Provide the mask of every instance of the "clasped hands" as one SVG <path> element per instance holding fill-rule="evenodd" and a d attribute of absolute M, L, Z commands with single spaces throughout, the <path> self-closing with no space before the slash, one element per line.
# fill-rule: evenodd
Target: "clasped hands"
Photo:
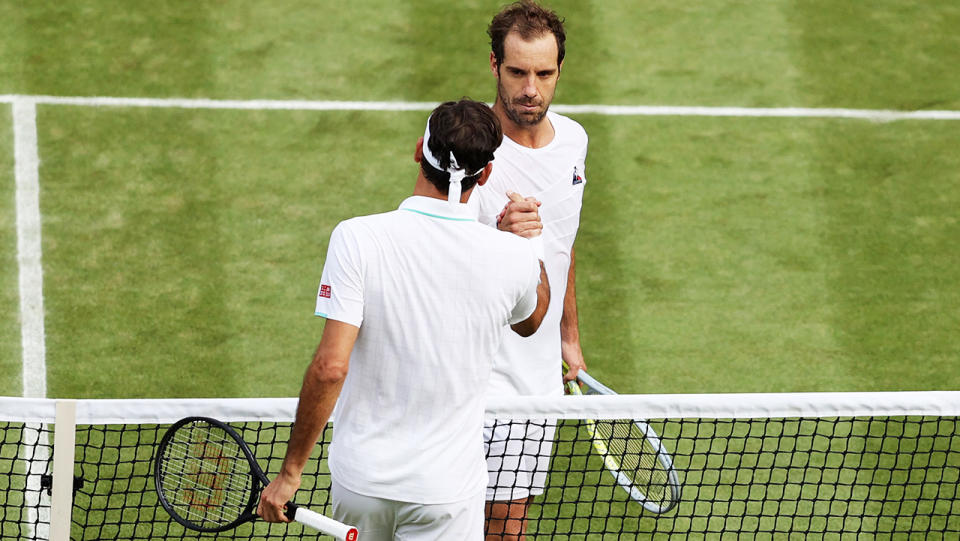
<path fill-rule="evenodd" d="M 502 231 L 510 232 L 526 238 L 538 237 L 542 232 L 543 226 L 539 213 L 540 201 L 533 197 L 524 197 L 513 191 L 507 193 L 509 200 L 499 214 L 497 221 L 497 228 Z"/>

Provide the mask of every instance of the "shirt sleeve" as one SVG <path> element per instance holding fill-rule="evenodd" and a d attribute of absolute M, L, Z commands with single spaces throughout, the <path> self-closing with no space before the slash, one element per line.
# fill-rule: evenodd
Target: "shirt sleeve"
<path fill-rule="evenodd" d="M 347 222 L 341 222 L 332 232 L 317 297 L 315 315 L 360 327 L 363 319 L 363 272 L 360 246 L 357 236 Z"/>
<path fill-rule="evenodd" d="M 540 265 L 538 258 L 534 254 L 532 246 L 528 247 L 529 253 L 527 257 L 529 260 L 529 274 L 523 283 L 527 285 L 523 290 L 517 303 L 511 313 L 509 324 L 513 325 L 529 318 L 536 308 L 538 300 L 537 287 L 539 285 Z"/>
<path fill-rule="evenodd" d="M 587 158 L 589 138 L 585 131 L 583 133 L 583 138 L 582 151 L 579 156 L 578 163 L 578 169 L 581 173 L 582 182 L 585 184 L 587 181 L 587 177 L 585 171 L 585 163 Z"/>
<path fill-rule="evenodd" d="M 491 186 L 475 186 L 468 203 L 477 213 L 477 218 L 479 223 L 495 228 L 497 227 L 497 218 L 505 203 L 506 197 L 499 207 L 496 206 L 498 202 Z"/>

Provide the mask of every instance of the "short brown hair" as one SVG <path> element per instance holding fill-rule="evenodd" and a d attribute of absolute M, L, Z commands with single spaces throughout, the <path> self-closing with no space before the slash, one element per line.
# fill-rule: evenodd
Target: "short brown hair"
<path fill-rule="evenodd" d="M 462 180 L 461 189 L 465 192 L 473 187 L 483 169 L 494 157 L 494 153 L 502 141 L 502 129 L 498 119 L 487 104 L 463 98 L 457 102 L 449 101 L 438 106 L 432 113 L 429 119 L 430 136 L 425 151 L 433 154 L 437 159 L 441 168 L 446 169 L 450 164 L 450 153 L 452 152 L 459 166 L 471 174 Z M 449 173 L 435 169 L 425 159 L 420 162 L 425 178 L 443 193 L 448 193 L 449 183 Z"/>
<path fill-rule="evenodd" d="M 519 33 L 520 37 L 526 40 L 536 37 L 548 32 L 552 33 L 556 40 L 558 48 L 558 57 L 557 62 L 558 68 L 565 56 L 565 33 L 562 19 L 554 12 L 539 5 L 531 0 L 522 0 L 504 7 L 492 20 L 488 28 L 487 32 L 491 39 L 491 48 L 495 56 L 498 67 L 504 61 L 504 43 L 507 35 L 512 31 Z"/>

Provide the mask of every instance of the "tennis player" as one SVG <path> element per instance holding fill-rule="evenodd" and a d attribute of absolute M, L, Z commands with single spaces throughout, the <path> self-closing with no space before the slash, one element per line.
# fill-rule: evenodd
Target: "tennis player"
<path fill-rule="evenodd" d="M 482 540 L 484 533 L 484 490 L 487 480 L 482 431 L 486 390 L 494 358 L 508 324 L 519 335 L 534 334 L 549 306 L 549 284 L 532 241 L 479 224 L 465 203 L 474 189 L 488 180 L 495 151 L 503 138 L 498 121 L 488 106 L 478 102 L 465 100 L 441 104 L 430 116 L 424 136 L 416 144 L 414 159 L 421 165 L 413 193 L 395 211 L 345 220 L 332 231 L 315 312 L 327 320 L 318 348 L 304 378 L 295 422 L 281 472 L 262 493 L 258 513 L 268 521 L 286 521 L 281 509 L 299 487 L 302 470 L 333 411 L 334 429 L 329 455 L 333 517 L 358 528 L 361 540 Z"/>
<path fill-rule="evenodd" d="M 527 0 L 507 6 L 493 18 L 488 30 L 491 41 L 490 68 L 497 81 L 497 93 L 493 109 L 504 129 L 503 143 L 495 154 L 497 166 L 488 181 L 469 202 L 478 208 L 480 222 L 527 237 L 542 233 L 546 271 L 553 288 L 549 308 L 539 331 L 526 338 L 507 333 L 497 355 L 489 392 L 495 395 L 562 395 L 563 380 L 572 380 L 585 365 L 580 344 L 575 287 L 574 241 L 578 230 L 583 192 L 586 183 L 585 168 L 588 140 L 586 132 L 577 122 L 549 110 L 562 69 L 565 52 L 565 32 L 562 21 L 554 12 Z M 527 508 L 531 497 L 543 493 L 553 438 L 553 425 L 545 422 L 520 425 L 506 423 L 487 426 L 489 485 L 487 496 L 487 533 L 490 540 L 515 539 L 525 532 Z M 561 358 L 570 368 L 561 378 Z"/>

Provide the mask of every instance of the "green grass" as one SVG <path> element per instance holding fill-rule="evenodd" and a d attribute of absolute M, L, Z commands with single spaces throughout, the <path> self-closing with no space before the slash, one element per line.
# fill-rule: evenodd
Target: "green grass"
<path fill-rule="evenodd" d="M 270 3 L 145 5 L 128 0 L 104 9 L 99 5 L 76 3 L 3 3 L 0 10 L 8 31 L 0 42 L 0 93 L 245 98 L 372 99 L 434 101 L 465 95 L 492 100 L 494 87 L 486 65 L 489 49 L 485 30 L 491 16 L 504 2 L 497 0 L 450 3 L 439 0 L 408 2 L 373 0 L 319 6 L 305 0 Z M 907 108 L 960 108 L 954 67 L 960 60 L 960 7 L 941 2 L 885 0 L 862 5 L 849 2 L 715 2 L 685 5 L 662 0 L 641 3 L 561 0 L 549 4 L 568 19 L 568 56 L 557 102 L 590 103 Z"/>
<path fill-rule="evenodd" d="M 21 392 L 21 374 L 22 360 L 20 341 L 19 298 L 16 228 L 16 216 L 13 137 L 11 108 L 7 106 L 0 106 L 0 394 L 20 396 Z"/>
<path fill-rule="evenodd" d="M 139 109 L 103 111 L 81 108 L 49 108 L 41 116 L 41 135 L 48 153 L 44 165 L 45 236 L 46 294 L 48 301 L 48 364 L 51 374 L 51 396 L 204 396 L 295 395 L 304 369 L 320 336 L 322 320 L 313 316 L 314 300 L 329 232 L 337 222 L 352 215 L 390 210 L 411 191 L 416 171 L 411 155 L 423 114 L 198 112 Z M 380 168 L 386 163 L 399 164 L 388 171 Z M 191 378 L 170 377 L 188 372 Z M 97 179 L 92 191 L 88 179 Z"/>
<path fill-rule="evenodd" d="M 623 392 L 680 392 L 955 389 L 960 382 L 949 367 L 960 352 L 956 333 L 957 225 L 951 214 L 960 194 L 949 173 L 957 169 L 955 123 L 725 118 L 617 117 L 579 116 L 591 136 L 586 199 L 578 251 L 582 332 L 591 370 Z M 323 323 L 309 315 L 329 231 L 340 218 L 391 209 L 409 192 L 415 168 L 409 156 L 425 114 L 78 108 L 40 105 L 39 119 L 49 387 L 52 396 L 293 395 Z M 441 100 L 465 95 L 488 100 L 494 95 L 484 28 L 499 2 L 368 2 L 320 8 L 304 2 L 223 6 L 155 6 L 148 12 L 133 2 L 108 10 L 72 4 L 0 6 L 12 32 L 0 41 L 0 93 L 238 98 Z M 954 6 L 884 2 L 865 8 L 852 5 L 724 2 L 702 5 L 556 2 L 568 25 L 568 54 L 557 102 L 897 108 L 958 107 L 950 91 L 960 80 L 945 67 L 957 64 L 959 38 L 945 31 L 960 15 Z M 19 358 L 17 319 L 7 320 L 4 363 Z M 8 281 L 17 275 L 10 235 L 4 265 Z M 202 375 L 188 379 L 163 377 L 169 368 Z M 15 375 L 1 387 L 18 394 Z M 16 303 L 12 280 L 2 294 Z"/>
<path fill-rule="evenodd" d="M 905 109 L 960 109 L 960 97 L 955 90 L 959 75 L 952 68 L 960 59 L 960 35 L 951 30 L 960 26 L 960 4 L 929 1 L 902 2 L 895 0 L 867 3 L 818 0 L 814 2 L 790 2 L 782 4 L 785 20 L 790 25 L 784 30 L 794 36 L 795 65 L 801 76 L 796 79 L 796 89 L 804 104 L 823 107 L 851 107 Z"/>
<path fill-rule="evenodd" d="M 852 355 L 847 367 L 849 375 L 864 382 L 864 388 L 881 390 L 914 389 L 960 389 L 953 365 L 960 354 L 960 343 L 954 330 L 960 328 L 960 313 L 955 308 L 960 300 L 960 292 L 955 286 L 960 278 L 960 253 L 956 249 L 956 239 L 960 237 L 960 223 L 954 211 L 960 204 L 960 188 L 953 173 L 960 165 L 960 159 L 954 150 L 960 141 L 957 125 L 908 123 L 901 126 L 875 125 L 846 125 L 824 126 L 819 133 L 818 167 L 829 184 L 824 183 L 828 217 L 826 237 L 834 265 L 827 279 L 836 308 L 831 322 L 839 344 Z"/>
<path fill-rule="evenodd" d="M 590 371 L 622 393 L 926 390 L 960 388 L 955 364 L 960 354 L 960 257 L 958 125 L 954 120 L 880 123 L 825 119 L 581 116 L 591 138 L 583 221 L 577 246 L 582 335 Z M 230 111 L 92 108 L 40 105 L 38 117 L 49 396 L 62 397 L 293 396 L 323 326 L 312 309 L 329 232 L 344 217 L 393 209 L 411 190 L 416 167 L 411 156 L 425 113 Z M 268 99 L 440 101 L 466 95 L 490 101 L 494 94 L 485 27 L 502 1 L 408 2 L 373 0 L 322 6 L 304 1 L 145 5 L 129 0 L 114 4 L 0 2 L 0 94 Z M 945 2 L 706 2 L 700 3 L 559 0 L 551 3 L 567 20 L 569 51 L 555 103 L 903 109 L 959 109 L 960 8 Z M 752 460 L 758 444 L 740 429 L 722 438 L 676 444 L 675 457 L 687 488 L 708 475 L 700 503 L 684 502 L 673 517 L 629 522 L 624 528 L 666 532 L 739 527 L 738 513 L 760 514 L 750 487 L 730 486 L 742 474 L 717 471 L 729 461 Z M 10 106 L 2 106 L 0 118 L 0 395 L 21 394 L 12 132 Z M 877 503 L 895 479 L 881 479 L 873 486 L 844 468 L 860 451 L 838 456 L 836 446 L 851 441 L 844 433 L 809 441 L 811 450 L 849 484 L 840 498 L 869 497 L 873 503 L 852 509 L 846 527 L 891 528 L 891 503 Z M 811 495 L 790 468 L 771 476 L 793 494 Z M 592 499 L 628 506 L 616 488 L 600 486 Z M 701 460 L 704 446 L 729 445 L 718 464 Z M 593 503 L 537 511 L 569 516 L 587 512 Z M 779 527 L 818 531 L 838 524 L 799 521 Z M 730 522 L 688 517 L 707 512 L 733 512 Z M 806 501 L 798 513 L 843 511 Z M 770 520 L 744 519 L 745 527 L 767 529 Z M 685 430 L 668 424 L 657 427 L 672 438 Z M 587 485 L 596 486 L 608 476 L 598 469 Z M 881 438 L 870 449 L 888 450 L 892 444 Z M 940 496 L 956 501 L 953 487 Z"/>
<path fill-rule="evenodd" d="M 952 210 L 960 201 L 952 175 L 960 160 L 951 150 L 960 142 L 954 123 L 876 123 L 829 120 L 598 118 L 583 119 L 595 142 L 589 160 L 585 215 L 578 244 L 579 290 L 585 339 L 598 376 L 617 383 L 621 392 L 725 392 L 956 389 L 960 381 L 949 367 L 960 351 L 956 330 L 960 317 L 956 310 L 960 255 L 952 246 L 960 231 Z"/>
<path fill-rule="evenodd" d="M 3 6 L 0 15 L 14 22 L 7 49 L 0 49 L 0 91 L 39 94 L 215 97 L 225 98 L 412 99 L 426 100 L 464 93 L 464 81 L 449 80 L 440 68 L 454 66 L 453 76 L 471 73 L 473 82 L 489 83 L 478 63 L 485 62 L 488 48 L 484 32 L 490 16 L 500 4 L 489 2 L 460 7 L 442 3 L 401 3 L 377 0 L 339 4 L 292 1 L 267 5 L 249 2 L 235 5 L 170 4 L 146 8 L 140 2 L 126 1 L 109 9 L 79 4 Z M 452 16 L 473 22 L 464 32 L 451 33 L 441 24 Z M 419 92 L 439 80 L 444 81 L 444 92 L 425 97 Z M 443 55 L 423 56 L 440 50 L 471 62 L 448 63 Z M 466 35 L 476 36 L 472 43 L 462 38 Z M 422 75 L 434 72 L 434 79 Z M 444 47 L 454 41 L 456 48 Z"/>
<path fill-rule="evenodd" d="M 960 256 L 949 248 L 960 227 L 952 214 L 960 193 L 944 189 L 960 162 L 949 150 L 960 143 L 951 123 L 904 122 L 883 124 L 834 120 L 618 118 L 582 117 L 593 138 L 583 224 L 578 249 L 582 331 L 591 369 L 623 392 L 723 392 L 954 389 L 960 382 L 948 367 L 960 348 L 954 310 Z M 44 152 L 43 177 L 45 286 L 51 395 L 65 396 L 176 396 L 293 395 L 322 326 L 310 315 L 329 229 L 348 216 L 388 210 L 409 193 L 415 168 L 410 156 L 423 114 L 193 111 L 44 107 L 39 115 Z M 188 382 L 163 377 L 171 369 L 197 373 Z"/>

